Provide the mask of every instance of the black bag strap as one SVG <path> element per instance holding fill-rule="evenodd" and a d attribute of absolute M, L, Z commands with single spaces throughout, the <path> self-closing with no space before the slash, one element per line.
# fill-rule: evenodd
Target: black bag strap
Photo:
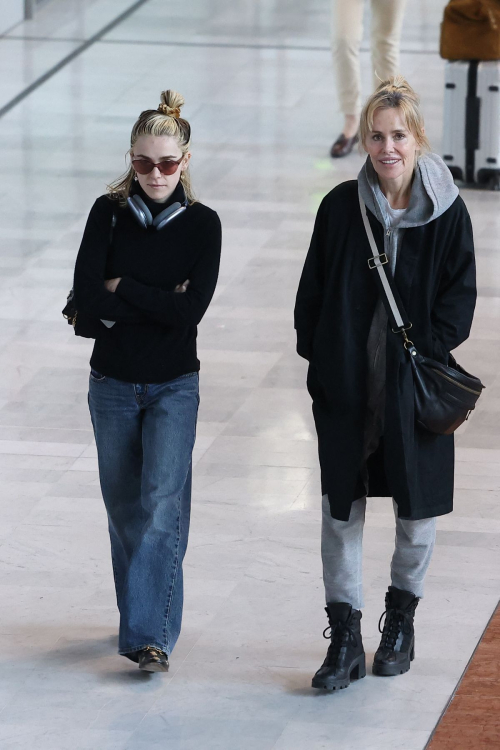
<path fill-rule="evenodd" d="M 110 227 L 109 240 L 109 245 L 108 252 L 111 247 L 112 242 L 113 238 L 114 229 L 117 223 L 117 216 L 115 211 L 113 210 L 112 218 Z"/>
<path fill-rule="evenodd" d="M 117 216 L 115 211 L 113 210 L 112 218 L 110 227 L 108 247 L 107 253 L 108 261 L 111 253 L 114 229 L 116 225 L 117 221 Z M 115 321 L 106 320 L 101 318 L 101 322 L 108 328 L 115 326 Z"/>
<path fill-rule="evenodd" d="M 371 270 L 376 270 L 375 279 L 377 284 L 394 333 L 402 333 L 406 345 L 408 339 L 406 333 L 412 326 L 401 300 L 390 269 L 389 263 L 389 259 L 385 253 L 379 254 L 379 253 L 368 217 L 367 210 L 359 189 L 358 194 L 362 218 L 372 253 L 372 257 L 368 258 L 368 265 Z"/>

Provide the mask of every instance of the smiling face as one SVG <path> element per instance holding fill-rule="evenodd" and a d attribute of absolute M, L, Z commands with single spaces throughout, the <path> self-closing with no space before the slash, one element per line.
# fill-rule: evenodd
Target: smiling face
<path fill-rule="evenodd" d="M 393 180 L 405 182 L 411 181 L 415 165 L 418 145 L 414 136 L 408 127 L 399 108 L 380 108 L 375 111 L 373 119 L 373 126 L 363 145 L 369 155 L 374 168 L 377 173 L 382 184 Z"/>
<path fill-rule="evenodd" d="M 138 137 L 131 150 L 131 158 L 144 160 L 156 164 L 166 160 L 175 161 L 182 160 L 175 172 L 169 176 L 164 174 L 155 166 L 152 171 L 144 175 L 136 172 L 137 178 L 141 187 L 149 198 L 160 203 L 166 202 L 173 193 L 179 182 L 182 172 L 187 168 L 190 157 L 189 152 L 183 157 L 182 151 L 176 138 L 172 136 L 161 136 L 143 135 Z"/>

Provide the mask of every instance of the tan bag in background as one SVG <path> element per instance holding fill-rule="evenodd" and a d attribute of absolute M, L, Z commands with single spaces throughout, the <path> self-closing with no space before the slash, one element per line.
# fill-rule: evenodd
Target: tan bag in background
<path fill-rule="evenodd" d="M 500 59 L 500 0 L 450 0 L 445 9 L 443 22 L 441 28 L 440 54 L 444 59 L 453 60 L 479 60 L 484 61 Z"/>

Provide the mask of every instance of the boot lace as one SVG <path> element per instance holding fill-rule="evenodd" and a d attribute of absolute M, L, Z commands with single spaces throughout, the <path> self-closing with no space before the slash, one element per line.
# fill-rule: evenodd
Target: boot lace
<path fill-rule="evenodd" d="M 166 655 L 160 650 L 153 647 L 147 647 L 143 650 L 147 655 L 153 659 L 160 659 Z"/>
<path fill-rule="evenodd" d="M 401 632 L 405 635 L 410 635 L 413 624 L 413 620 L 412 613 L 404 610 L 393 608 L 387 608 L 382 614 L 379 620 L 378 628 L 383 637 L 381 647 L 394 651 L 397 640 Z M 383 618 L 386 617 L 383 627 L 381 627 Z"/>
<path fill-rule="evenodd" d="M 351 643 L 353 647 L 357 648 L 358 641 L 354 630 L 344 622 L 339 620 L 338 622 L 330 624 L 323 632 L 323 637 L 328 640 L 331 640 L 331 644 L 328 650 L 325 662 L 325 666 L 336 666 L 341 649 Z"/>

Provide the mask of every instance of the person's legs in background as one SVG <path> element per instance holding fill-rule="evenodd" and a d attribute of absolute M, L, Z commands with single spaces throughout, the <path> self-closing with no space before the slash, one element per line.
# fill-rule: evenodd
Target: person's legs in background
<path fill-rule="evenodd" d="M 406 0 L 371 0 L 372 21 L 371 26 L 371 43 L 374 90 L 384 80 L 396 75 L 400 72 L 400 41 Z"/>
<path fill-rule="evenodd" d="M 341 109 L 344 115 L 344 126 L 341 134 L 330 150 L 331 156 L 336 158 L 348 155 L 358 140 L 357 135 L 362 102 L 359 53 L 363 35 L 363 22 L 364 0 L 332 0 L 332 47 L 337 88 Z M 371 0 L 371 29 L 372 67 L 374 88 L 377 88 L 381 81 L 397 74 L 400 66 L 399 57 L 400 40 L 406 0 Z"/>
<path fill-rule="evenodd" d="M 333 157 L 341 157 L 350 153 L 357 140 L 357 134 L 361 109 L 361 93 L 359 51 L 363 34 L 363 20 L 364 0 L 332 0 L 332 47 L 334 66 L 334 70 L 341 109 L 344 115 L 344 126 L 341 134 L 332 147 L 330 152 Z"/>

